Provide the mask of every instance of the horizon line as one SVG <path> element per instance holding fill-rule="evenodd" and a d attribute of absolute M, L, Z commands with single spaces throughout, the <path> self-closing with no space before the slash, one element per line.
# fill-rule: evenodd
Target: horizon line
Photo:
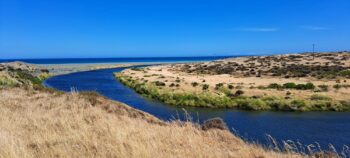
<path fill-rule="evenodd" d="M 270 55 L 289 54 L 293 54 L 312 53 L 329 53 L 346 52 L 350 52 L 350 50 L 336 50 L 332 51 L 319 51 L 313 52 L 311 51 L 295 52 L 273 53 L 269 52 L 261 53 L 252 53 L 240 55 L 236 54 L 226 55 L 213 55 L 193 56 L 139 56 L 131 57 L 133 56 L 127 57 L 58 57 L 38 58 L 0 58 L 1 61 L 10 60 L 44 60 L 63 59 L 129 59 L 148 58 L 193 58 L 197 57 L 201 58 L 210 57 L 226 57 L 245 56 L 259 56 Z"/>

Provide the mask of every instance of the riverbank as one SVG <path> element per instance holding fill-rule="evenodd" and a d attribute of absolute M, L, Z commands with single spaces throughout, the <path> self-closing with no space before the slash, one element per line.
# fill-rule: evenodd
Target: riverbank
<path fill-rule="evenodd" d="M 31 64 L 17 61 L 17 62 L 4 63 L 0 63 L 0 70 L 6 68 L 4 67 L 9 67 L 10 69 L 19 70 L 23 70 L 28 71 L 35 75 L 39 75 L 43 73 L 47 73 L 51 76 L 59 75 L 77 72 L 84 71 L 88 71 L 102 69 L 126 67 L 138 65 L 142 65 L 142 63 L 121 63 L 117 64 L 113 63 L 94 63 L 88 64 L 90 63 L 80 64 Z"/>
<path fill-rule="evenodd" d="M 251 57 L 243 57 L 220 60 L 209 62 L 186 64 L 173 64 L 147 67 L 140 69 L 129 69 L 115 75 L 117 79 L 134 89 L 139 93 L 154 99 L 159 100 L 168 104 L 180 106 L 197 106 L 219 108 L 236 108 L 248 110 L 271 110 L 294 111 L 346 111 L 350 110 L 350 99 L 346 96 L 350 95 L 350 86 L 347 82 L 349 80 L 350 54 L 349 52 L 333 53 L 297 54 Z"/>
<path fill-rule="evenodd" d="M 254 144 L 250 144 L 235 136 L 216 122 L 200 125 L 189 122 L 180 122 L 176 121 L 164 122 L 146 113 L 139 111 L 121 103 L 109 100 L 95 93 L 79 93 L 75 92 L 65 93 L 50 89 L 41 86 L 42 79 L 35 75 L 27 70 L 11 69 L 6 68 L 1 70 L 1 80 L 14 82 L 1 82 L 0 91 L 0 113 L 2 117 L 0 121 L 0 157 L 7 157 L 303 157 L 302 153 L 297 154 L 291 150 L 283 152 L 277 151 Z M 6 84 L 15 82 L 20 84 Z"/>

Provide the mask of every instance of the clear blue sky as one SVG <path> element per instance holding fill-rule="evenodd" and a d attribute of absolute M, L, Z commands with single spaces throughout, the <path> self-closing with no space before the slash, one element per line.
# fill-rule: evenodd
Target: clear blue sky
<path fill-rule="evenodd" d="M 327 51 L 350 50 L 350 0 L 344 0 L 211 0 L 145 0 L 141 1 L 129 0 L 112 0 L 108 1 L 98 0 L 0 0 L 0 58 L 47 58 L 64 57 L 68 58 L 75 57 L 125 57 L 148 56 L 193 56 L 252 54 L 281 53 L 311 51 L 312 43 L 316 43 L 316 51 Z"/>

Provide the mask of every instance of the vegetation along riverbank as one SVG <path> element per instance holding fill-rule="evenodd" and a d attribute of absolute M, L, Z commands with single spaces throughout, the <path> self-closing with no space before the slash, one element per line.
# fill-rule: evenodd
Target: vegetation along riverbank
<path fill-rule="evenodd" d="M 182 106 L 190 106 L 220 108 L 235 108 L 249 110 L 267 110 L 290 111 L 346 111 L 350 110 L 350 68 L 350 52 L 332 52 L 330 53 L 316 53 L 294 54 L 267 56 L 259 56 L 232 58 L 209 62 L 186 64 L 174 64 L 128 69 L 120 73 L 116 73 L 115 76 L 119 81 L 132 88 L 144 96 L 164 102 L 171 105 Z"/>

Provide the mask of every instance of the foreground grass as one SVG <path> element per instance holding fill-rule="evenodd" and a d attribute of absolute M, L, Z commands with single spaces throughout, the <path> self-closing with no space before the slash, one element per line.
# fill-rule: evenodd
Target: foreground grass
<path fill-rule="evenodd" d="M 317 95 L 312 96 L 309 100 L 292 99 L 285 99 L 280 97 L 270 96 L 266 96 L 258 98 L 248 97 L 241 96 L 236 94 L 232 94 L 225 89 L 220 89 L 220 94 L 215 93 L 211 92 L 205 91 L 199 93 L 187 92 L 183 92 L 173 91 L 164 86 L 156 82 L 154 83 L 149 83 L 142 81 L 136 80 L 129 76 L 122 73 L 116 73 L 115 76 L 119 81 L 128 86 L 132 88 L 141 95 L 164 102 L 170 105 L 183 106 L 202 107 L 225 108 L 235 108 L 247 110 L 267 110 L 290 111 L 346 111 L 350 110 L 350 102 L 343 102 L 335 101 L 328 97 L 327 96 Z"/>
<path fill-rule="evenodd" d="M 131 108 L 119 103 L 107 100 L 92 93 L 82 94 L 74 93 L 68 94 L 43 92 L 32 90 L 25 90 L 20 88 L 0 89 L 0 157 L 119 157 L 301 157 L 300 155 L 289 153 L 280 153 L 267 150 L 257 145 L 252 144 L 248 144 L 233 135 L 229 131 L 221 130 L 215 130 L 203 131 L 194 124 L 190 123 L 163 122 L 149 115 Z"/>

